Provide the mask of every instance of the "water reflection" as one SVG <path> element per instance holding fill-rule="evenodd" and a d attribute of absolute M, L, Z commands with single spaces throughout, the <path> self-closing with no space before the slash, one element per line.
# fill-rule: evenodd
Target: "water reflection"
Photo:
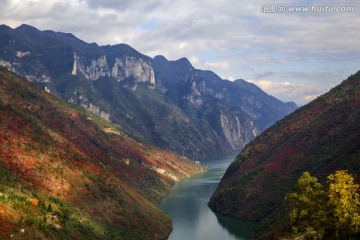
<path fill-rule="evenodd" d="M 216 216 L 219 224 L 224 228 L 228 230 L 230 234 L 234 235 L 235 236 L 241 236 L 242 238 L 249 239 L 251 238 L 252 231 L 257 227 L 258 223 L 254 222 L 246 222 L 231 218 L 218 214 L 215 213 Z"/>
<path fill-rule="evenodd" d="M 176 184 L 168 195 L 160 202 L 159 207 L 170 215 L 173 225 L 173 231 L 169 237 L 170 240 L 178 240 L 191 239 L 196 240 L 229 239 L 234 240 L 245 239 L 249 239 L 252 232 L 257 225 L 253 223 L 243 222 L 238 220 L 214 214 L 207 206 L 210 197 L 215 190 L 221 178 L 221 175 L 226 169 L 230 163 L 235 157 L 237 153 L 235 153 L 219 158 L 208 159 L 201 163 L 209 168 L 208 172 L 190 179 L 182 181 Z"/>

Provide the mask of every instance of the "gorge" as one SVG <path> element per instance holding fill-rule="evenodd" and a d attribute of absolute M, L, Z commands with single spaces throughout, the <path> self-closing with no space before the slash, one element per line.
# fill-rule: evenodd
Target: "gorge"
<path fill-rule="evenodd" d="M 41 235 L 55 239 L 95 236 L 99 239 L 123 238 L 128 239 L 161 239 L 171 232 L 170 218 L 155 206 L 177 181 L 205 171 L 203 167 L 187 157 L 198 160 L 240 150 L 263 131 L 297 108 L 296 104 L 283 102 L 269 95 L 253 84 L 241 79 L 234 81 L 223 80 L 213 72 L 194 68 L 186 57 L 171 62 L 163 56 L 149 57 L 124 44 L 102 46 L 86 43 L 71 34 L 51 31 L 41 31 L 28 25 L 23 25 L 14 29 L 1 24 L 0 32 L 1 98 L 2 123 L 1 172 L 1 204 L 10 214 L 1 215 L 2 232 L 5 237 L 23 228 L 33 237 Z M 203 176 L 200 190 L 206 194 L 199 197 L 205 215 L 212 214 L 205 204 L 220 178 L 218 164 L 224 172 L 229 160 L 220 158 L 218 163 L 209 161 L 209 172 Z M 221 235 L 230 233 L 220 226 L 227 220 L 220 216 L 211 215 L 215 226 Z M 234 239 L 251 236 L 245 230 L 245 235 L 234 235 Z M 249 223 L 248 229 L 254 229 L 254 224 Z M 182 185 L 187 182 L 180 182 L 175 188 Z M 153 224 L 145 224 L 150 218 Z"/>

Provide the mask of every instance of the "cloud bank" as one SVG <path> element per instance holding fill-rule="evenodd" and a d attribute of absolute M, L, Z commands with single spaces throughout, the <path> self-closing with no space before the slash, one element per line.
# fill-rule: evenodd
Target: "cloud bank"
<path fill-rule="evenodd" d="M 34 26 L 42 30 L 52 30 L 71 33 L 88 42 L 96 42 L 101 45 L 127 43 L 139 51 L 150 56 L 163 55 L 170 59 L 188 57 L 197 68 L 213 70 L 222 77 L 231 79 L 242 78 L 259 82 L 265 79 L 272 82 L 274 86 L 282 86 L 287 82 L 294 88 L 287 95 L 290 99 L 302 104 L 309 100 L 311 95 L 317 95 L 326 91 L 359 69 L 358 60 L 360 56 L 360 42 L 355 36 L 360 36 L 360 3 L 356 1 L 330 1 L 303 0 L 291 1 L 291 6 L 353 6 L 355 11 L 346 13 L 332 12 L 298 12 L 262 13 L 264 6 L 273 2 L 261 0 L 248 1 L 242 0 L 201 0 L 197 1 L 183 0 L 140 0 L 136 1 L 116 0 L 97 1 L 93 0 L 50 0 L 46 1 L 34 0 L 0 0 L 1 9 L 0 22 L 14 28 L 24 23 Z M 285 96 L 274 88 L 267 88 L 269 93 L 280 98 Z M 290 1 L 279 0 L 275 3 L 289 7 Z"/>
<path fill-rule="evenodd" d="M 298 104 L 303 104 L 315 99 L 315 98 L 321 94 L 320 89 L 311 86 L 300 84 L 295 84 L 288 82 L 275 82 L 268 80 L 247 80 L 253 83 L 260 87 L 260 88 L 266 92 L 276 96 L 281 100 L 285 102 L 292 101 L 294 98 L 298 100 Z"/>

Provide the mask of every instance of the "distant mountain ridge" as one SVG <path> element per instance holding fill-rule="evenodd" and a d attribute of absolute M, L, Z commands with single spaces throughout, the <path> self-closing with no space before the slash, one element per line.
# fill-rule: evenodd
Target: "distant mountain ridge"
<path fill-rule="evenodd" d="M 242 148 L 261 132 L 295 109 L 297 105 L 284 103 L 268 95 L 251 83 L 237 81 L 233 82 L 223 80 L 213 72 L 195 69 L 185 57 L 172 62 L 161 56 L 151 58 L 140 53 L 126 44 L 99 46 L 95 43 L 89 44 L 77 38 L 72 34 L 49 31 L 40 31 L 33 27 L 24 24 L 15 29 L 0 25 L 0 65 L 23 76 L 61 98 L 74 104 L 80 105 L 116 124 L 131 134 L 163 148 L 195 158 L 225 153 Z"/>
<path fill-rule="evenodd" d="M 325 94 L 287 116 L 268 129 L 246 146 L 228 168 L 217 189 L 210 200 L 209 205 L 213 210 L 222 214 L 249 221 L 262 221 L 260 236 L 264 239 L 272 239 L 268 232 L 274 231 L 285 221 L 284 212 L 284 200 L 285 194 L 293 191 L 297 181 L 302 174 L 307 171 L 317 178 L 321 183 L 326 184 L 327 176 L 338 170 L 346 170 L 355 176 L 358 181 L 360 174 L 360 126 L 359 122 L 360 116 L 360 71 L 359 71 Z"/>

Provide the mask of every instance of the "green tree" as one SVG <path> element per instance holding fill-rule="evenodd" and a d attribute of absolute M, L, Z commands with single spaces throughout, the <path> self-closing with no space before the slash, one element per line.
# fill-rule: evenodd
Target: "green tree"
<path fill-rule="evenodd" d="M 291 209 L 289 215 L 290 225 L 293 234 L 298 234 L 303 239 L 359 239 L 360 235 L 360 210 L 359 185 L 354 183 L 353 177 L 345 171 L 342 170 L 328 176 L 328 182 L 329 184 L 328 191 L 324 191 L 322 186 L 315 177 L 311 176 L 307 171 L 300 177 L 296 186 L 296 192 L 287 194 L 286 197 L 290 204 Z"/>
<path fill-rule="evenodd" d="M 326 194 L 322 186 L 315 177 L 311 176 L 309 172 L 305 172 L 299 179 L 296 188 L 297 192 L 286 194 L 286 200 L 290 201 L 291 209 L 289 216 L 291 228 L 294 234 L 302 233 L 315 235 L 315 238 L 321 238 L 324 232 L 324 223 L 326 220 L 326 210 L 325 206 L 326 200 Z"/>
<path fill-rule="evenodd" d="M 329 187 L 328 194 L 329 200 L 330 218 L 332 219 L 331 224 L 335 232 L 336 237 L 345 237 L 358 233 L 360 230 L 360 211 L 359 213 L 360 205 L 358 189 L 359 191 L 359 185 L 354 183 L 353 177 L 345 171 L 342 170 L 328 176 Z"/>

